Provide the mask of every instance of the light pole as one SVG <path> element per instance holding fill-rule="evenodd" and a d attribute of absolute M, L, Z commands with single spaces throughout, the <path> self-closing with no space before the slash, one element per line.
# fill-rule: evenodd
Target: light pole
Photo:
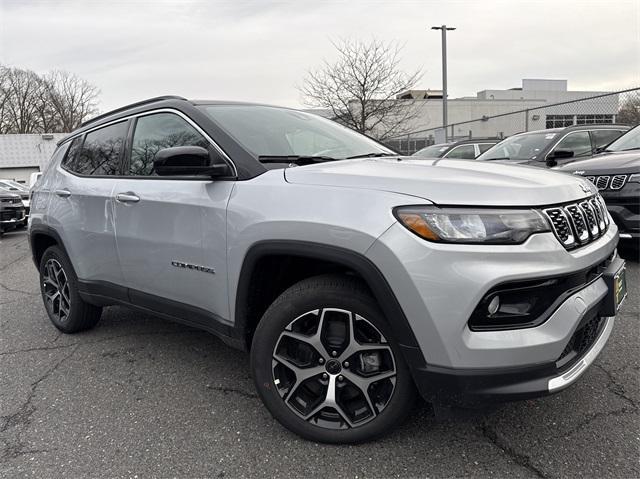
<path fill-rule="evenodd" d="M 445 24 L 440 26 L 434 26 L 430 28 L 433 30 L 441 30 L 442 40 L 442 73 L 443 81 L 442 79 L 443 97 L 443 127 L 444 131 L 445 141 L 446 142 L 448 138 L 447 126 L 448 122 L 447 113 L 447 65 L 446 42 L 446 32 L 457 29 L 454 27 L 447 27 Z"/>

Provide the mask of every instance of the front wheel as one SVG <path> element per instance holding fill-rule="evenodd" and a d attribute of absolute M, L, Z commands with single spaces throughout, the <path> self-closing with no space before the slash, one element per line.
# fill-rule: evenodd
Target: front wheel
<path fill-rule="evenodd" d="M 403 421 L 412 408 L 416 395 L 411 376 L 382 314 L 371 295 L 361 283 L 350 277 L 327 275 L 304 280 L 285 291 L 268 309 L 257 327 L 252 343 L 251 364 L 256 386 L 263 401 L 275 418 L 290 430 L 307 439 L 329 443 L 354 443 L 367 441 L 383 435 Z"/>

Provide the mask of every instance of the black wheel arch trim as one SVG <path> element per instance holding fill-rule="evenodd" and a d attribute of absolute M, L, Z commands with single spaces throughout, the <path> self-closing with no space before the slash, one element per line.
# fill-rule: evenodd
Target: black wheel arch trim
<path fill-rule="evenodd" d="M 71 259 L 60 236 L 57 231 L 53 228 L 49 226 L 45 225 L 35 225 L 30 227 L 28 238 L 29 243 L 32 255 L 33 262 L 38 270 L 40 266 L 37 260 L 36 252 L 33 246 L 35 236 L 47 236 L 51 238 L 57 242 L 57 246 L 61 248 L 69 259 Z"/>
<path fill-rule="evenodd" d="M 362 254 L 340 247 L 313 242 L 294 240 L 264 240 L 256 243 L 250 247 L 246 254 L 241 268 L 236 295 L 235 308 L 235 325 L 241 331 L 248 331 L 248 303 L 252 276 L 258 261 L 266 256 L 277 255 L 295 256 L 331 262 L 345 267 L 358 273 L 372 292 L 384 314 L 407 363 L 411 369 L 425 367 L 426 361 L 402 308 L 385 277 L 378 267 L 370 260 Z"/>

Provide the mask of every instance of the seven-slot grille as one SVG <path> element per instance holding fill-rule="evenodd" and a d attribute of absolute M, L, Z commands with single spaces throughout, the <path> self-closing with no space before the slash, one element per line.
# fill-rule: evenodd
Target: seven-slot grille
<path fill-rule="evenodd" d="M 601 197 L 598 195 L 580 202 L 545 209 L 544 212 L 549 219 L 553 228 L 555 234 L 565 248 L 570 249 L 587 244 L 596 239 L 606 232 L 609 225 L 609 217 L 607 213 L 605 204 Z"/>
<path fill-rule="evenodd" d="M 606 175 L 600 176 L 587 176 L 586 178 L 592 182 L 600 190 L 604 190 L 608 189 L 613 190 L 618 190 L 622 188 L 626 183 L 628 175 L 624 174 L 622 175 L 618 175 L 610 176 Z"/>

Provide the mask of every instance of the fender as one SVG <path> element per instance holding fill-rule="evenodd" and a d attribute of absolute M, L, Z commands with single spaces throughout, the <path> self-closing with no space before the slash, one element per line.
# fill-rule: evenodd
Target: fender
<path fill-rule="evenodd" d="M 335 246 L 311 242 L 292 240 L 268 240 L 255 243 L 247 252 L 241 269 L 235 303 L 235 322 L 237 329 L 246 330 L 247 326 L 247 309 L 251 277 L 257 262 L 263 257 L 273 255 L 283 255 L 303 257 L 331 262 L 345 267 L 358 273 L 369 287 L 388 321 L 390 326 L 407 362 L 412 369 L 425 366 L 426 362 L 406 317 L 398 301 L 383 274 L 372 261 L 359 253 Z"/>

